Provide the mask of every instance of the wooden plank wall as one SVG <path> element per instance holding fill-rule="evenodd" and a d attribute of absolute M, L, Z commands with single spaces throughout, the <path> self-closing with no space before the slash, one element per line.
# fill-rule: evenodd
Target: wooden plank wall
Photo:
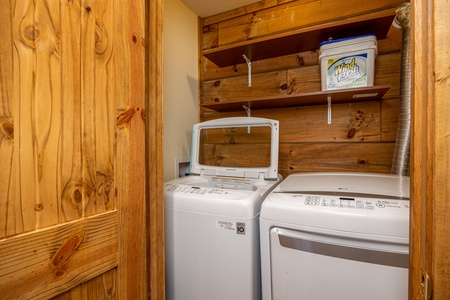
<path fill-rule="evenodd" d="M 1 2 L 0 11 L 0 292 L 0 299 L 48 299 L 54 297 L 62 299 L 146 299 L 145 232 L 145 79 L 145 1 L 85 1 L 14 0 Z"/>
<path fill-rule="evenodd" d="M 322 105 L 305 107 L 262 109 L 252 111 L 252 116 L 280 120 L 279 171 L 283 176 L 298 172 L 315 171 L 348 171 L 390 173 L 396 134 L 400 89 L 401 30 L 391 27 L 386 39 L 378 41 L 378 56 L 376 60 L 374 85 L 383 85 L 387 84 L 392 86 L 382 100 L 377 101 L 332 105 L 332 125 L 327 125 L 327 107 Z M 376 15 L 388 11 L 393 11 L 405 1 L 391 0 L 356 2 L 352 5 L 344 0 L 293 0 L 277 1 L 268 0 L 212 17 L 202 19 L 202 49 L 208 49 L 291 30 L 368 14 Z M 319 50 L 316 50 L 252 62 L 252 87 L 247 87 L 247 66 L 244 60 L 242 64 L 220 68 L 203 56 L 201 60 L 201 103 L 207 103 L 216 99 L 234 100 L 255 97 L 291 94 L 321 90 L 321 82 L 319 64 Z M 218 112 L 199 107 L 199 120 L 204 121 L 223 117 L 246 116 L 245 110 L 233 112 Z M 220 153 L 220 149 L 211 154 L 214 160 Z"/>

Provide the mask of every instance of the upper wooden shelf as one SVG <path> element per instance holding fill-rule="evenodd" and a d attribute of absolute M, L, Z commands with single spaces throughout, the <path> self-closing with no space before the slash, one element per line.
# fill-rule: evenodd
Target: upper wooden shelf
<path fill-rule="evenodd" d="M 382 14 L 361 16 L 314 26 L 269 36 L 246 41 L 231 45 L 205 50 L 203 51 L 203 55 L 214 63 L 219 67 L 223 67 L 245 63 L 244 54 L 252 61 L 254 61 L 301 52 L 318 49 L 321 42 L 331 39 L 336 39 L 367 34 L 375 34 L 378 39 L 385 39 L 395 16 L 395 11 L 387 11 Z"/>
<path fill-rule="evenodd" d="M 351 89 L 336 90 L 312 92 L 296 94 L 275 96 L 260 98 L 215 103 L 201 104 L 201 107 L 211 109 L 217 111 L 231 111 L 242 110 L 244 105 L 252 109 L 263 109 L 281 107 L 289 107 L 313 105 L 319 105 L 328 104 L 328 97 L 331 97 L 331 104 L 376 100 L 381 99 L 390 88 L 389 84 L 382 86 L 374 86 Z"/>

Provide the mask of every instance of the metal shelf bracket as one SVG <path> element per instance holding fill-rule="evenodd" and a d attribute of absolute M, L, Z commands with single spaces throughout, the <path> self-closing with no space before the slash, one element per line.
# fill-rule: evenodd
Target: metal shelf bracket
<path fill-rule="evenodd" d="M 328 125 L 332 124 L 331 123 L 332 117 L 331 102 L 331 96 L 327 96 L 328 110 Z"/>
<path fill-rule="evenodd" d="M 246 110 L 248 118 L 249 117 L 251 117 L 251 109 L 248 107 L 244 105 L 241 106 Z M 250 133 L 250 126 L 248 126 L 248 133 Z"/>
<path fill-rule="evenodd" d="M 251 64 L 252 64 L 251 62 L 245 54 L 242 55 L 243 57 L 246 61 L 248 68 L 248 85 L 250 88 L 252 84 L 251 77 Z"/>

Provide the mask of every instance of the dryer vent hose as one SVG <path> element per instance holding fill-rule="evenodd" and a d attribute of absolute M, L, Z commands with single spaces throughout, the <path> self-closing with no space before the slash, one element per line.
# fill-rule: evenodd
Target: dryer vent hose
<path fill-rule="evenodd" d="M 392 174 L 409 175 L 410 167 L 410 147 L 411 125 L 411 52 L 410 29 L 410 3 L 406 2 L 395 12 L 397 13 L 393 23 L 394 26 L 402 29 L 402 43 L 401 66 L 400 97 L 400 104 L 398 122 L 396 141 L 391 171 Z"/>

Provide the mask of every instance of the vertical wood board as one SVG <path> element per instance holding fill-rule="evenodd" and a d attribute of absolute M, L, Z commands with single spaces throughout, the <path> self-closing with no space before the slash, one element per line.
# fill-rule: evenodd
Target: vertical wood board
<path fill-rule="evenodd" d="M 120 239 L 118 277 L 118 299 L 142 299 L 146 297 L 147 280 L 146 269 L 146 245 L 145 212 L 146 208 L 145 199 L 145 143 L 146 139 L 145 132 L 145 44 L 144 1 L 124 1 L 125 3 L 114 2 L 114 11 L 119 12 L 114 24 L 114 31 L 121 33 L 114 41 L 114 72 L 115 76 L 113 80 L 116 109 L 117 143 L 117 172 L 118 206 L 121 226 Z"/>
<path fill-rule="evenodd" d="M 112 1 L 95 1 L 95 5 L 86 2 L 82 16 L 82 43 L 81 47 L 82 91 L 82 100 L 83 122 L 82 129 L 83 161 L 83 183 L 86 190 L 96 191 L 89 193 L 85 203 L 85 215 L 88 216 L 116 208 L 114 187 L 115 173 L 114 166 L 115 154 L 115 121 L 116 115 L 114 99 L 115 92 L 111 79 L 115 78 L 114 61 L 112 55 L 116 36 L 113 23 L 115 13 Z"/>
<path fill-rule="evenodd" d="M 434 14 L 434 22 L 435 38 L 434 42 L 435 52 L 434 72 L 435 78 L 434 86 L 435 90 L 435 111 L 434 170 L 433 179 L 434 192 L 433 217 L 434 221 L 433 230 L 433 259 L 432 263 L 433 277 L 433 297 L 436 299 L 445 299 L 450 297 L 450 282 L 449 278 L 450 266 L 450 259 L 448 253 L 450 246 L 450 219 L 449 215 L 450 207 L 450 202 L 448 198 L 450 194 L 450 183 L 448 177 L 450 170 L 450 124 L 449 120 L 450 108 L 449 96 L 450 92 L 450 63 L 449 59 L 450 55 L 450 39 L 449 35 L 450 29 L 450 21 L 448 17 L 450 14 L 450 3 L 447 1 L 435 1 Z"/>
<path fill-rule="evenodd" d="M 147 299 L 165 299 L 165 263 L 164 240 L 164 196 L 163 135 L 163 58 L 162 51 L 163 29 L 163 0 L 158 0 L 149 2 L 147 17 L 148 27 L 147 36 L 147 73 L 148 77 L 147 88 L 147 101 L 148 109 L 145 113 L 148 138 L 147 147 L 147 160 L 145 165 L 147 170 L 147 186 L 146 195 L 148 198 L 146 209 L 146 222 L 147 232 L 146 236 L 147 246 L 147 271 L 148 277 L 147 282 Z"/>

